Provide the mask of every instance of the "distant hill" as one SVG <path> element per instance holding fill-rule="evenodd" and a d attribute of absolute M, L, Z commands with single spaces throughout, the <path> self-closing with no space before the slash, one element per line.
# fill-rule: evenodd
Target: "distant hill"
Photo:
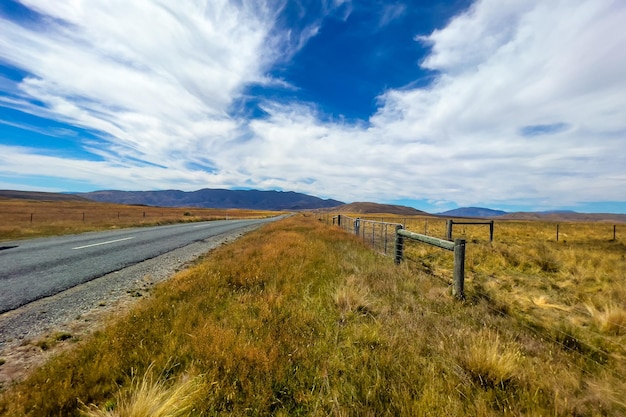
<path fill-rule="evenodd" d="M 428 213 L 409 207 L 397 205 L 390 205 L 367 202 L 353 202 L 355 203 L 346 204 L 333 208 L 333 211 L 363 214 L 390 214 L 411 216 L 418 215 L 429 215 Z"/>
<path fill-rule="evenodd" d="M 501 216 L 508 213 L 500 210 L 495 210 L 487 208 L 475 207 L 462 207 L 464 208 L 459 208 L 440 213 L 437 214 L 442 216 L 457 217 L 496 217 Z"/>
<path fill-rule="evenodd" d="M 506 220 L 533 220 L 559 222 L 596 222 L 619 223 L 626 223 L 626 214 L 594 213 L 579 213 L 571 211 L 551 211 L 549 212 L 522 212 L 508 213 L 497 218 L 499 219 Z"/>
<path fill-rule="evenodd" d="M 137 204 L 153 206 L 173 207 L 235 208 L 263 210 L 295 210 L 314 209 L 334 207 L 345 203 L 330 199 L 326 200 L 304 194 L 293 192 L 246 190 L 202 189 L 197 191 L 187 192 L 176 190 L 148 191 L 125 191 L 111 190 L 80 193 L 79 195 L 94 201 L 126 204 Z"/>
<path fill-rule="evenodd" d="M 13 190 L 0 190 L 0 199 L 23 199 L 27 200 L 50 201 L 88 201 L 87 199 L 75 194 L 52 193 L 46 192 L 21 191 Z"/>
<path fill-rule="evenodd" d="M 485 208 L 473 207 L 464 207 L 436 214 L 440 216 L 453 217 L 464 217 L 495 218 L 499 220 L 531 220 L 561 222 L 605 222 L 626 223 L 626 215 L 620 214 L 580 213 L 569 210 L 558 210 L 535 212 L 507 212 Z"/>

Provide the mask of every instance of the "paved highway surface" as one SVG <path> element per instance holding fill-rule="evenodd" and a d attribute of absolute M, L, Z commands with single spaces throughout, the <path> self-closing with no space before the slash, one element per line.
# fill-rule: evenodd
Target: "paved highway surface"
<path fill-rule="evenodd" d="M 278 218 L 256 220 L 232 220 L 192 223 L 88 233 L 10 242 L 0 242 L 0 313 L 12 310 L 41 298 L 53 295 L 96 278 L 198 241 L 229 232 L 251 225 L 273 221 Z"/>

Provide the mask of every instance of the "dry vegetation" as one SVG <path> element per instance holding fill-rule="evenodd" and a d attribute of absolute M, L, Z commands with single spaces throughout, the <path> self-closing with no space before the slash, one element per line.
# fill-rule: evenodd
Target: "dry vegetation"
<path fill-rule="evenodd" d="M 161 285 L 138 308 L 33 373 L 25 382 L 5 390 L 0 400 L 0 415 L 29 416 L 103 415 L 145 416 L 157 409 L 163 415 L 242 415 L 381 416 L 474 415 L 577 416 L 626 415 L 625 351 L 626 250 L 621 242 L 610 242 L 596 225 L 575 225 L 589 228 L 581 241 L 573 230 L 564 242 L 555 242 L 548 233 L 551 226 L 537 223 L 496 224 L 496 243 L 486 243 L 487 232 L 479 227 L 468 248 L 467 303 L 456 302 L 449 293 L 451 254 L 416 244 L 406 250 L 414 260 L 398 266 L 359 243 L 360 239 L 302 215 L 269 225 L 215 252 L 200 264 Z M 413 230 L 424 231 L 424 219 L 415 220 Z"/>
<path fill-rule="evenodd" d="M 251 210 L 192 208 L 168 208 L 125 205 L 91 202 L 63 201 L 50 201 L 15 199 L 0 199 L 0 241 L 83 232 L 134 226 L 146 226 L 198 221 L 243 218 L 258 218 L 276 214 L 271 212 Z"/>

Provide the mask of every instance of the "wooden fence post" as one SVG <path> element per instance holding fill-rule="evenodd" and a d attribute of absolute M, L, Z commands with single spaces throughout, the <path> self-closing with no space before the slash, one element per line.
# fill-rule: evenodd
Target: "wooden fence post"
<path fill-rule="evenodd" d="M 403 245 L 404 247 L 403 240 L 404 238 L 397 232 L 402 229 L 403 229 L 403 225 L 396 225 L 395 230 L 396 230 L 395 241 L 395 257 L 394 261 L 396 265 L 400 264 L 403 258 Z"/>
<path fill-rule="evenodd" d="M 360 222 L 361 222 L 360 218 L 356 218 L 354 224 L 354 232 L 356 236 L 359 236 L 360 230 Z"/>
<path fill-rule="evenodd" d="M 387 255 L 387 239 L 388 241 L 387 232 L 387 223 L 385 223 L 385 231 L 383 232 L 385 235 L 385 255 Z"/>
<path fill-rule="evenodd" d="M 337 224 L 340 228 L 341 226 L 341 216 L 339 213 L 337 216 Z"/>
<path fill-rule="evenodd" d="M 446 221 L 446 240 L 451 241 L 452 241 L 452 230 L 453 220 L 449 219 L 447 220 Z"/>
<path fill-rule="evenodd" d="M 616 225 L 614 225 L 613 228 L 613 241 L 616 241 Z"/>
<path fill-rule="evenodd" d="M 495 221 L 491 220 L 490 227 L 490 242 L 493 242 L 494 230 L 494 222 Z"/>
<path fill-rule="evenodd" d="M 559 224 L 557 224 L 556 229 L 556 240 L 558 243 L 559 239 Z"/>
<path fill-rule="evenodd" d="M 454 244 L 454 270 L 453 277 L 454 281 L 453 288 L 453 294 L 456 298 L 461 300 L 465 300 L 464 287 L 464 276 L 465 254 L 465 247 L 466 243 L 465 239 L 455 239 Z"/>

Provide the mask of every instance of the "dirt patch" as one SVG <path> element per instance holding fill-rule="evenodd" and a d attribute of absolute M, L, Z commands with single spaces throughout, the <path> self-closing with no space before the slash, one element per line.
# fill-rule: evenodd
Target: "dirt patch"
<path fill-rule="evenodd" d="M 19 345 L 13 345 L 1 351 L 1 357 L 4 363 L 0 367 L 0 390 L 5 388 L 24 379 L 31 371 L 41 366 L 50 358 L 71 348 L 97 330 L 101 329 L 108 322 L 117 316 L 125 314 L 141 298 L 135 297 L 129 295 L 112 301 L 107 304 L 103 303 L 96 308 L 56 328 L 43 333 L 32 339 L 27 338 L 21 341 Z"/>

